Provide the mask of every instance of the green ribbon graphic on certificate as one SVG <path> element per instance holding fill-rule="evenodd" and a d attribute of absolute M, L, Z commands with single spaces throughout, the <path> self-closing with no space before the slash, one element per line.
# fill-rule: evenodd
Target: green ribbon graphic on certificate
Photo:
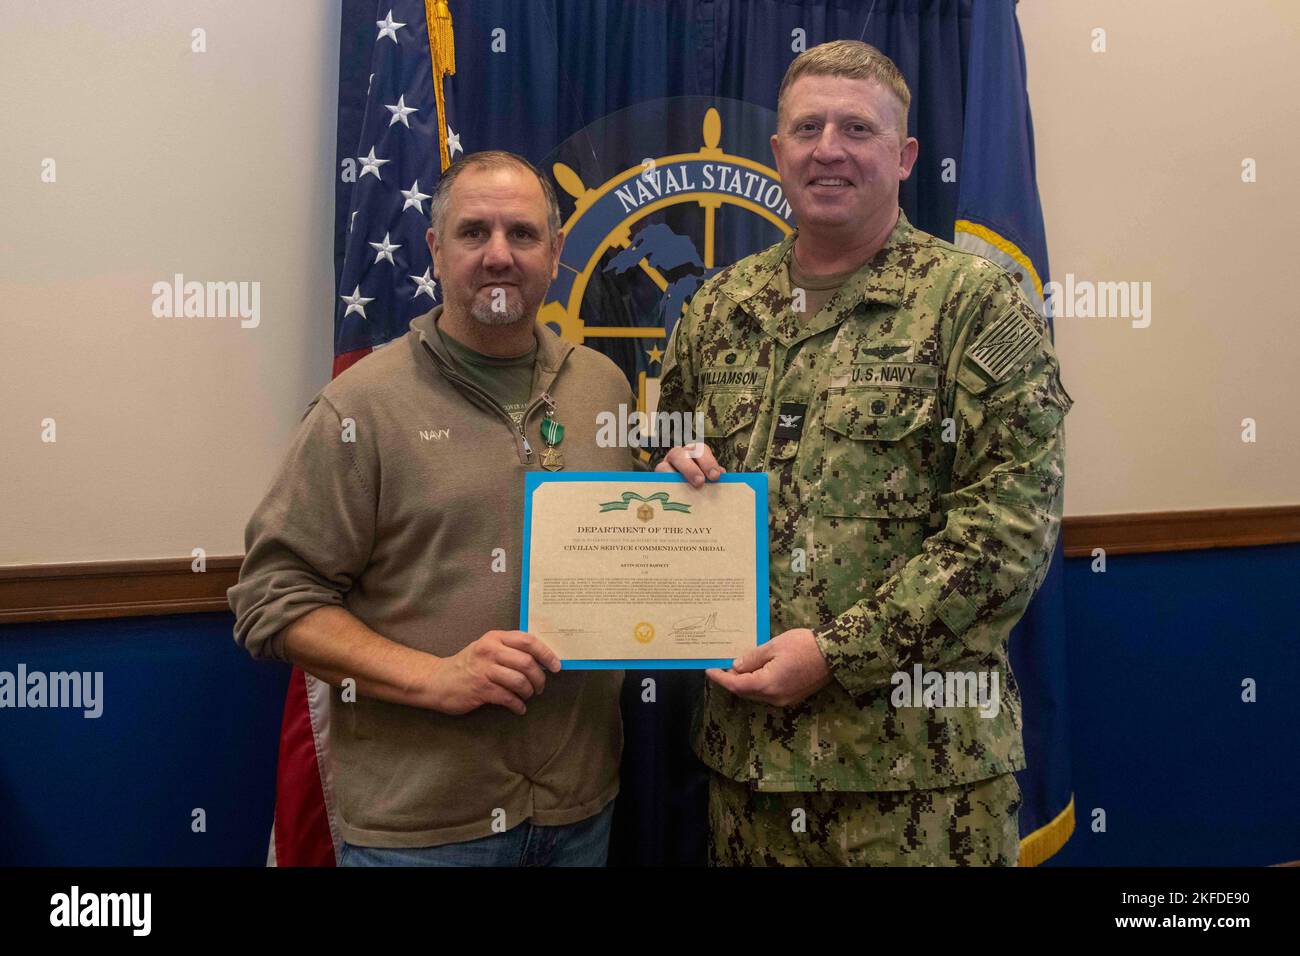
<path fill-rule="evenodd" d="M 661 492 L 644 497 L 633 491 L 623 491 L 621 501 L 601 503 L 600 508 L 602 512 L 617 510 L 626 510 L 632 499 L 644 502 L 660 501 L 664 511 L 677 511 L 689 513 L 691 505 L 683 503 L 670 501 L 667 492 Z"/>

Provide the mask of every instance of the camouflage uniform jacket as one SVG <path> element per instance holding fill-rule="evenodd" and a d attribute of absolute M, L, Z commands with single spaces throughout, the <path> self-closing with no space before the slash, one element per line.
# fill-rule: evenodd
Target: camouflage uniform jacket
<path fill-rule="evenodd" d="M 881 252 L 848 280 L 818 314 L 803 320 L 793 312 L 786 264 L 795 236 L 727 267 L 700 287 L 676 328 L 664 358 L 659 411 L 703 412 L 705 439 L 728 471 L 769 472 L 771 633 L 810 627 L 833 673 L 831 683 L 798 705 L 782 708 L 749 702 L 709 683 L 695 723 L 695 751 L 715 771 L 764 791 L 935 789 L 1024 768 L 1020 695 L 1009 667 L 1006 639 L 1047 570 L 1059 528 L 1063 492 L 1064 417 L 1071 405 L 1044 322 L 1001 267 L 910 226 L 902 212 Z M 995 717 L 940 697 L 891 704 L 895 673 L 917 674 L 930 671 L 997 673 L 1001 692 Z"/>

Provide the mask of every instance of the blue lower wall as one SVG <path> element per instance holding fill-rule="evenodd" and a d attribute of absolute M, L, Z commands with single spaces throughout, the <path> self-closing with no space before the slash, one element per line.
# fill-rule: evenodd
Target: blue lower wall
<path fill-rule="evenodd" d="M 209 614 L 7 626 L 0 630 L 0 671 L 15 672 L 20 661 L 31 671 L 103 671 L 103 715 L 89 720 L 78 710 L 0 709 L 0 865 L 259 865 L 265 862 L 273 804 L 278 732 L 289 667 L 253 661 L 232 639 L 232 614 Z M 191 830 L 195 807 L 206 812 L 206 833 Z"/>
<path fill-rule="evenodd" d="M 1300 859 L 1300 650 L 1300 545 L 1109 558 L 1106 574 L 1092 573 L 1088 559 L 1067 560 L 1066 576 L 1074 774 L 1078 826 L 1071 842 L 1047 865 L 1255 865 Z M 71 710 L 0 710 L 0 865 L 259 865 L 264 861 L 274 799 L 274 769 L 287 666 L 254 662 L 232 642 L 229 613 L 0 627 L 0 670 L 104 671 L 104 715 L 92 721 Z M 1241 680 L 1257 681 L 1257 703 L 1241 702 Z M 207 833 L 191 832 L 192 810 L 206 810 Z M 1106 810 L 1106 832 L 1091 830 L 1093 808 Z"/>
<path fill-rule="evenodd" d="M 1300 544 L 1268 547 L 1109 557 L 1106 573 L 1093 573 L 1090 559 L 1067 560 L 1065 580 L 1071 692 L 1070 709 L 1077 827 L 1073 838 L 1052 863 L 1067 865 L 1257 865 L 1300 860 Z M 1256 703 L 1242 703 L 1242 680 L 1256 681 Z M 1106 832 L 1092 831 L 1093 808 L 1106 811 Z"/>

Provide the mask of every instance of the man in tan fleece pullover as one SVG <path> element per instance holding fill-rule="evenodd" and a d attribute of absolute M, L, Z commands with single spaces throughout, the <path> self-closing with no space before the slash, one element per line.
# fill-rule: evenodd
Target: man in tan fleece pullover
<path fill-rule="evenodd" d="M 547 411 L 565 430 L 558 450 L 564 470 L 629 470 L 636 450 L 597 446 L 596 415 L 633 402 L 626 379 L 613 363 L 595 351 L 565 343 L 535 320 L 547 287 L 556 274 L 563 239 L 554 193 L 535 168 L 513 153 L 476 153 L 447 170 L 433 199 L 428 239 L 445 304 L 413 320 L 409 332 L 334 379 L 310 404 L 283 464 L 246 528 L 247 556 L 229 598 L 236 615 L 235 639 L 255 657 L 292 661 L 331 686 L 330 736 L 344 865 L 604 865 L 622 743 L 619 698 L 622 672 L 561 672 L 558 656 L 539 639 L 515 630 L 520 596 L 524 472 L 539 469 L 548 448 L 539 429 Z M 356 694 L 341 692 L 350 677 Z"/>

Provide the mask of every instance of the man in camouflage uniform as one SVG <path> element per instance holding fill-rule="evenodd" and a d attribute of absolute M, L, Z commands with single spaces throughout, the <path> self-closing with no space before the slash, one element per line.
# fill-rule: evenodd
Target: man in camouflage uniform
<path fill-rule="evenodd" d="M 1012 772 L 1025 767 L 1020 699 L 1007 659 L 1007 636 L 1045 575 L 1061 521 L 1065 416 L 1070 406 L 1044 322 L 1002 268 L 912 227 L 898 207 L 898 182 L 910 175 L 918 144 L 905 133 L 910 94 L 892 62 L 867 44 L 836 40 L 796 58 L 781 86 L 773 151 L 799 228 L 795 235 L 724 270 L 700 287 L 675 331 L 664 362 L 659 410 L 704 413 L 705 447 L 673 448 L 657 468 L 678 470 L 698 488 L 726 471 L 769 472 L 771 640 L 724 670 L 711 670 L 695 734 L 695 750 L 710 768 L 711 862 L 723 864 L 1012 865 L 1017 861 L 1019 791 Z M 997 700 L 958 694 L 979 679 Z"/>

